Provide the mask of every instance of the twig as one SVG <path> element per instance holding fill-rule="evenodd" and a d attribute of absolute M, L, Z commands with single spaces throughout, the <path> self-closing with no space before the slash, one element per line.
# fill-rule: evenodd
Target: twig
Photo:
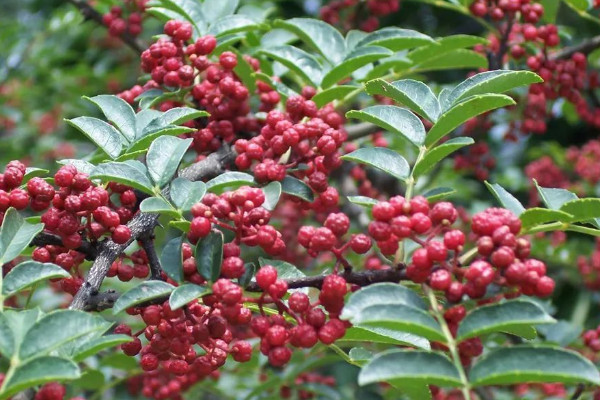
<path fill-rule="evenodd" d="M 550 55 L 550 60 L 557 60 L 570 58 L 573 54 L 579 52 L 587 55 L 596 49 L 600 47 L 600 35 L 598 35 L 583 41 L 577 45 L 566 47 Z"/>
<path fill-rule="evenodd" d="M 357 272 L 353 271 L 345 271 L 340 274 L 348 283 L 354 284 L 362 287 L 381 282 L 399 282 L 406 279 L 406 274 L 404 269 L 400 268 L 389 268 L 391 269 L 373 270 L 361 271 Z M 288 288 L 292 289 L 310 287 L 321 288 L 325 275 L 319 275 L 287 280 Z M 254 282 L 246 287 L 246 290 L 250 292 L 261 292 L 260 287 Z"/>
<path fill-rule="evenodd" d="M 47 232 L 41 232 L 34 238 L 30 244 L 30 246 L 42 246 L 49 245 L 60 246 L 64 246 L 61 237 Z M 81 246 L 75 249 L 77 251 L 81 253 L 85 254 L 87 260 L 94 260 L 98 254 L 96 246 L 92 243 L 84 239 Z"/>
<path fill-rule="evenodd" d="M 345 278 L 348 283 L 354 284 L 362 287 L 381 282 L 399 282 L 406 279 L 406 274 L 402 265 L 398 268 L 355 272 L 350 271 L 339 274 Z M 91 296 L 87 302 L 84 310 L 89 311 L 101 311 L 112 307 L 120 294 L 113 290 L 108 291 L 97 293 Z M 291 279 L 287 279 L 288 288 L 293 289 L 309 287 L 320 288 L 325 278 L 323 275 Z M 262 292 L 262 290 L 256 283 L 252 283 L 244 289 L 249 292 Z M 143 305 L 160 304 L 167 300 L 169 296 L 153 299 Z"/>
<path fill-rule="evenodd" d="M 154 239 L 153 232 L 151 231 L 144 234 L 140 237 L 140 241 L 142 246 L 145 251 L 148 258 L 151 274 L 151 280 L 162 280 L 162 269 L 159 258 L 156 251 L 154 244 Z"/>
<path fill-rule="evenodd" d="M 81 13 L 86 20 L 92 20 L 101 25 L 104 26 L 101 14 L 92 7 L 84 0 L 68 0 L 68 2 L 72 4 L 79 9 Z M 138 41 L 135 37 L 127 32 L 123 32 L 119 37 L 122 41 L 139 54 L 143 52 L 145 46 Z"/>
<path fill-rule="evenodd" d="M 572 400 L 576 400 L 580 398 L 580 397 L 583 393 L 585 388 L 585 385 L 581 383 L 579 384 L 578 384 L 575 391 L 571 397 L 570 399 Z"/>
<path fill-rule="evenodd" d="M 355 140 L 369 135 L 381 130 L 383 129 L 371 123 L 367 122 L 363 122 L 357 124 L 346 126 L 345 128 L 348 134 L 348 140 Z"/>
<path fill-rule="evenodd" d="M 500 38 L 499 49 L 496 54 L 492 54 L 489 58 L 489 69 L 492 70 L 502 69 L 502 61 L 508 49 L 508 41 L 511 30 L 515 20 L 513 15 L 513 18 L 509 19 L 505 30 Z"/>

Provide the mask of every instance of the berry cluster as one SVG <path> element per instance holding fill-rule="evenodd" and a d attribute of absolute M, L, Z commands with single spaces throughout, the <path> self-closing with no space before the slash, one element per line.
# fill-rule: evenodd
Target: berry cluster
<path fill-rule="evenodd" d="M 52 382 L 44 384 L 35 394 L 34 400 L 64 400 L 66 395 L 66 388 L 58 382 Z M 84 400 L 83 397 L 71 397 L 70 400 Z"/>
<path fill-rule="evenodd" d="M 11 161 L 6 166 L 3 174 L 0 174 L 0 224 L 2 223 L 5 213 L 8 208 L 13 207 L 18 210 L 24 210 L 29 204 L 30 200 L 30 196 L 27 191 L 18 188 L 23 182 L 26 171 L 25 165 L 18 161 Z M 45 209 L 54 195 L 54 189 L 44 195 L 40 194 L 34 201 L 36 209 Z"/>
<path fill-rule="evenodd" d="M 337 318 L 344 304 L 344 297 L 348 290 L 346 282 L 343 278 L 337 275 L 329 275 L 324 279 L 318 302 L 311 304 L 308 296 L 300 291 L 292 293 L 286 306 L 279 300 L 287 291 L 288 287 L 285 281 L 277 279 L 277 271 L 273 266 L 265 265 L 256 273 L 256 280 L 259 287 L 265 291 L 278 306 L 296 320 L 297 325 L 287 322 L 281 313 L 269 317 L 259 316 L 252 319 L 251 326 L 253 332 L 261 338 L 260 345 L 260 352 L 267 356 L 271 365 L 282 367 L 290 360 L 292 352 L 286 344 L 299 348 L 311 348 L 320 341 L 325 344 L 330 344 L 344 336 L 347 324 Z M 329 312 L 329 321 L 327 315 L 319 305 Z M 258 300 L 264 299 L 265 294 Z"/>
<path fill-rule="evenodd" d="M 468 147 L 464 152 L 460 153 L 454 157 L 454 169 L 458 171 L 472 171 L 476 178 L 481 181 L 488 179 L 490 170 L 492 170 L 496 165 L 496 159 L 491 155 L 488 144 L 484 142 L 478 142 L 473 145 Z"/>
<path fill-rule="evenodd" d="M 452 302 L 458 302 L 465 294 L 472 298 L 480 298 L 485 295 L 487 287 L 493 283 L 502 286 L 515 287 L 524 294 L 544 297 L 550 295 L 554 288 L 554 281 L 546 275 L 546 265 L 538 260 L 529 258 L 530 244 L 528 240 L 517 236 L 521 228 L 520 220 L 508 210 L 497 208 L 490 208 L 473 216 L 470 236 L 476 243 L 476 247 L 468 254 L 478 257 L 469 266 L 463 267 L 459 256 L 464 247 L 467 235 L 458 229 L 452 229 L 451 225 L 458 219 L 458 212 L 452 203 L 442 201 L 430 207 L 429 202 L 423 196 L 418 196 L 408 201 L 401 196 L 396 196 L 387 201 L 381 201 L 373 206 L 372 213 L 374 220 L 368 226 L 369 234 L 375 239 L 382 254 L 387 255 L 396 254 L 402 241 L 408 238 L 422 246 L 413 252 L 411 261 L 408 265 L 406 271 L 408 278 L 417 283 L 428 283 L 433 289 L 445 291 L 448 299 Z"/>
<path fill-rule="evenodd" d="M 132 218 L 137 206 L 137 199 L 134 191 L 123 185 L 112 183 L 108 185 L 110 192 L 99 186 L 94 186 L 86 174 L 77 171 L 75 167 L 68 165 L 60 168 L 53 177 L 58 190 L 41 178 L 33 178 L 27 182 L 25 194 L 31 199 L 30 206 L 34 211 L 46 210 L 41 217 L 46 232 L 57 235 L 62 240 L 62 246 L 48 245 L 37 247 L 32 254 L 33 260 L 40 262 L 53 262 L 67 270 L 74 272 L 74 277 L 62 280 L 61 284 L 64 291 L 75 294 L 82 282 L 77 267 L 85 260 L 85 255 L 77 250 L 87 238 L 94 243 L 104 235 L 109 234 L 114 243 L 125 244 L 131 239 L 131 231 L 125 224 Z M 111 193 L 119 196 L 120 205 L 114 204 L 110 197 Z"/>
<path fill-rule="evenodd" d="M 587 257 L 581 254 L 577 259 L 577 265 L 579 272 L 582 276 L 583 282 L 590 290 L 596 290 L 600 289 L 600 240 L 597 239 L 594 251 Z"/>
<path fill-rule="evenodd" d="M 132 36 L 138 36 L 142 31 L 142 25 L 143 12 L 145 11 L 148 0 L 125 0 L 125 8 L 129 15 L 124 15 L 122 7 L 118 6 L 111 7 L 110 11 L 102 16 L 102 22 L 109 30 L 109 34 L 112 36 L 118 37 L 126 33 Z"/>
<path fill-rule="evenodd" d="M 539 3 L 533 2 L 529 0 L 475 0 L 470 6 L 470 11 L 476 16 L 482 18 L 488 16 L 495 21 L 500 21 L 506 18 L 509 19 L 514 17 L 518 12 L 526 22 L 534 24 L 538 22 L 544 12 L 544 7 Z"/>
<path fill-rule="evenodd" d="M 147 327 L 134 335 L 128 325 L 119 325 L 114 332 L 132 335 L 133 341 L 121 345 L 123 352 L 130 356 L 141 355 L 140 366 L 146 372 L 143 376 L 142 394 L 147 397 L 158 399 L 180 398 L 180 393 L 198 381 L 210 375 L 224 364 L 229 353 L 238 362 L 248 361 L 251 356 L 251 346 L 247 341 L 234 340 L 231 326 L 250 323 L 251 311 L 241 306 L 242 292 L 240 287 L 226 280 L 219 280 L 213 286 L 213 294 L 202 299 L 205 305 L 195 302 L 190 304 L 184 309 L 172 310 L 168 303 L 129 310 L 131 314 L 140 314 Z M 148 344 L 143 345 L 140 337 L 142 333 Z M 202 349 L 201 354 L 196 350 L 195 345 Z"/>
<path fill-rule="evenodd" d="M 582 335 L 583 343 L 587 347 L 595 353 L 600 352 L 600 326 L 596 327 L 598 328 L 585 331 Z"/>
<path fill-rule="evenodd" d="M 591 140 L 580 148 L 574 147 L 569 148 L 566 154 L 566 159 L 574 167 L 574 172 L 579 177 L 593 185 L 596 185 L 600 180 L 600 140 Z"/>
<path fill-rule="evenodd" d="M 120 255 L 119 259 L 112 263 L 107 273 L 106 277 L 117 277 L 120 281 L 127 282 L 134 278 L 142 279 L 147 277 L 149 272 L 148 259 L 144 250 L 140 249 L 129 255 L 124 254 Z M 127 262 L 125 261 L 131 261 L 132 265 Z M 188 254 L 192 254 L 190 250 Z M 185 249 L 183 254 L 186 254 Z"/>
<path fill-rule="evenodd" d="M 330 106 L 319 109 L 310 98 L 315 91 L 304 90 L 304 96 L 294 96 L 287 99 L 285 113 L 275 110 L 269 112 L 259 135 L 249 140 L 240 139 L 235 142 L 235 148 L 238 154 L 235 162 L 238 168 L 243 170 L 252 168 L 257 182 L 281 181 L 286 177 L 286 170 L 304 165 L 304 169 L 295 173 L 300 178 L 307 178 L 308 185 L 320 196 L 312 206 L 315 209 L 326 209 L 337 205 L 338 192 L 328 184 L 328 177 L 333 169 L 341 165 L 339 149 L 348 137 L 342 125 L 344 119 Z M 281 160 L 277 164 L 276 159 Z"/>
<path fill-rule="evenodd" d="M 229 243 L 224 257 L 222 273 L 225 278 L 238 278 L 244 273 L 243 261 L 239 258 L 240 252 L 239 244 L 242 243 L 249 246 L 260 246 L 267 254 L 276 255 L 285 250 L 285 244 L 281 238 L 281 234 L 272 226 L 268 224 L 272 214 L 262 206 L 265 201 L 265 195 L 261 189 L 244 186 L 234 191 L 226 192 L 219 196 L 211 193 L 206 194 L 201 202 L 194 205 L 191 210 L 193 217 L 188 235 L 190 242 L 194 244 L 202 238 L 207 236 L 211 231 L 213 224 L 235 233 L 235 242 Z"/>
<path fill-rule="evenodd" d="M 357 27 L 362 30 L 367 32 L 371 32 L 379 28 L 380 22 L 380 18 L 399 11 L 400 4 L 400 0 L 369 0 L 364 3 L 354 0 L 334 0 L 323 6 L 320 11 L 321 20 L 333 25 L 341 25 L 346 31 Z"/>
<path fill-rule="evenodd" d="M 353 234 L 350 239 L 340 246 L 336 246 L 348 231 L 350 227 L 350 221 L 347 215 L 343 213 L 330 213 L 324 221 L 324 226 L 317 228 L 313 226 L 302 226 L 298 232 L 298 242 L 307 249 L 310 256 L 315 257 L 321 252 L 331 251 L 336 257 L 338 261 L 345 267 L 349 267 L 348 263 L 342 254 L 345 250 L 349 248 L 354 252 L 358 254 L 363 254 L 369 251 L 372 245 L 371 239 L 366 234 Z"/>

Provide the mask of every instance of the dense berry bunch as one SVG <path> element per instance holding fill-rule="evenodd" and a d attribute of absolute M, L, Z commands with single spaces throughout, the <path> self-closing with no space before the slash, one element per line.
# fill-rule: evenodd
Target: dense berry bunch
<path fill-rule="evenodd" d="M 126 0 L 124 4 L 125 8 L 118 6 L 111 7 L 110 11 L 102 16 L 102 23 L 109 28 L 109 35 L 118 37 L 126 33 L 132 36 L 138 36 L 142 31 L 142 22 L 143 14 L 146 8 L 146 4 L 149 0 Z"/>
<path fill-rule="evenodd" d="M 488 16 L 493 20 L 497 21 L 513 18 L 518 13 L 520 14 L 525 22 L 536 24 L 544 13 L 544 8 L 540 3 L 527 0 L 477 0 L 470 4 L 470 9 L 473 14 L 479 17 L 484 17 Z"/>
<path fill-rule="evenodd" d="M 241 276 L 244 270 L 243 263 L 239 258 L 240 250 L 238 245 L 242 243 L 249 246 L 259 246 L 267 253 L 273 255 L 278 254 L 285 250 L 285 244 L 281 238 L 281 234 L 272 226 L 268 224 L 272 214 L 262 206 L 265 201 L 265 194 L 261 189 L 244 186 L 234 191 L 226 192 L 220 196 L 210 193 L 206 195 L 200 203 L 195 204 L 192 208 L 192 217 L 191 226 L 187 237 L 193 244 L 210 233 L 213 224 L 229 230 L 235 233 L 235 239 L 228 251 L 224 254 L 223 275 L 228 278 L 236 278 Z"/>
<path fill-rule="evenodd" d="M 550 295 L 554 288 L 554 281 L 546 275 L 546 265 L 538 260 L 529 258 L 530 244 L 527 239 L 517 237 L 521 227 L 520 219 L 507 210 L 493 207 L 472 217 L 471 233 L 467 235 L 458 229 L 453 229 L 451 225 L 458 219 L 458 212 L 450 202 L 440 202 L 431 207 L 425 198 L 419 196 L 407 201 L 402 196 L 396 196 L 387 201 L 382 201 L 373 206 L 372 212 L 374 221 L 369 224 L 369 233 L 376 241 L 381 252 L 386 255 L 392 255 L 397 253 L 403 240 L 410 239 L 421 246 L 414 252 L 406 270 L 407 276 L 416 283 L 428 283 L 433 289 L 445 291 L 448 299 L 453 302 L 458 302 L 465 294 L 472 298 L 480 298 L 485 295 L 487 287 L 493 283 L 502 286 L 514 287 L 524 294 L 544 297 Z M 460 255 L 463 251 L 467 237 L 475 241 L 475 248 L 468 254 L 477 257 L 469 266 L 463 267 Z"/>
<path fill-rule="evenodd" d="M 591 140 L 580 148 L 574 147 L 569 148 L 566 154 L 567 161 L 573 165 L 574 172 L 579 177 L 593 185 L 597 184 L 600 180 L 600 140 Z"/>
<path fill-rule="evenodd" d="M 127 282 L 134 278 L 142 279 L 148 277 L 149 271 L 148 258 L 144 250 L 141 249 L 134 252 L 130 255 L 122 254 L 119 259 L 112 263 L 110 268 L 107 273 L 107 277 L 117 277 L 120 281 Z"/>
<path fill-rule="evenodd" d="M 357 0 L 335 0 L 329 2 L 321 8 L 320 13 L 321 18 L 326 22 L 333 25 L 341 25 L 344 30 L 349 30 L 357 27 L 362 30 L 367 32 L 371 32 L 379 28 L 380 22 L 380 18 L 398 11 L 400 6 L 400 0 L 369 0 L 365 2 L 360 2 Z"/>
<path fill-rule="evenodd" d="M 472 171 L 477 179 L 483 181 L 489 178 L 489 171 L 493 169 L 496 165 L 496 159 L 491 155 L 488 144 L 484 142 L 479 142 L 467 148 L 463 153 L 459 153 L 454 159 L 454 168 L 458 171 Z"/>
<path fill-rule="evenodd" d="M 327 209 L 337 205 L 338 196 L 335 188 L 329 186 L 328 177 L 332 171 L 341 165 L 339 149 L 347 138 L 347 134 L 342 125 L 343 119 L 330 105 L 320 109 L 307 97 L 295 96 L 288 98 L 285 113 L 275 110 L 268 113 L 265 124 L 260 131 L 260 135 L 249 140 L 243 139 L 236 140 L 235 147 L 238 155 L 234 163 L 242 170 L 252 168 L 257 182 L 281 181 L 285 178 L 287 170 L 305 166 L 303 170 L 295 172 L 297 176 L 306 180 L 309 186 L 320 195 L 313 207 Z"/>
<path fill-rule="evenodd" d="M 0 175 L 0 224 L 1 224 L 5 213 L 8 208 L 12 207 L 18 210 L 23 210 L 30 204 L 30 196 L 28 192 L 19 188 L 23 181 L 26 172 L 26 168 L 24 164 L 18 161 L 11 161 L 5 168 L 4 173 Z M 54 195 L 54 189 L 49 185 L 51 189 L 49 191 L 45 185 L 44 189 L 48 190 L 47 193 L 38 193 L 37 197 L 33 199 L 36 209 L 45 209 Z"/>

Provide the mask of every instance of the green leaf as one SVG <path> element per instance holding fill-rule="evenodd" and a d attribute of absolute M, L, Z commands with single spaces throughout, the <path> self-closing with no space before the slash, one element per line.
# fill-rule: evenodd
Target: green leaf
<path fill-rule="evenodd" d="M 164 247 L 160 257 L 160 261 L 162 269 L 169 277 L 176 282 L 181 282 L 183 279 L 183 267 L 182 252 L 183 236 L 170 239 Z"/>
<path fill-rule="evenodd" d="M 206 192 L 206 186 L 202 181 L 193 182 L 183 178 L 177 178 L 172 181 L 170 188 L 170 195 L 171 199 L 177 208 L 185 211 L 189 211 L 193 205 L 201 201 Z"/>
<path fill-rule="evenodd" d="M 360 205 L 366 207 L 370 208 L 379 202 L 378 201 L 378 200 L 368 197 L 364 196 L 347 196 L 348 199 L 351 203 Z"/>
<path fill-rule="evenodd" d="M 153 119 L 143 127 L 138 125 L 138 133 L 136 136 L 136 140 L 169 127 L 175 126 L 191 120 L 203 117 L 208 117 L 210 114 L 203 110 L 198 110 L 193 108 L 183 107 L 176 107 L 165 112 Z"/>
<path fill-rule="evenodd" d="M 525 228 L 532 227 L 544 223 L 558 221 L 562 222 L 566 222 L 570 221 L 573 217 L 572 215 L 562 211 L 536 207 L 525 210 L 519 217 L 522 223 L 522 227 Z"/>
<path fill-rule="evenodd" d="M 427 350 L 430 350 L 430 345 L 429 341 L 420 336 L 405 332 L 385 328 L 368 326 L 354 327 L 347 329 L 343 338 L 337 340 L 336 342 L 342 342 L 346 341 L 351 342 L 363 342 L 378 343 L 398 345 L 408 345 Z"/>
<path fill-rule="evenodd" d="M 280 182 L 275 181 L 271 182 L 262 188 L 265 196 L 265 201 L 262 206 L 265 209 L 270 211 L 274 210 L 278 202 L 282 192 L 282 186 Z"/>
<path fill-rule="evenodd" d="M 369 34 L 364 38 L 358 42 L 356 46 L 376 45 L 384 47 L 396 52 L 402 50 L 426 45 L 435 41 L 432 38 L 419 32 L 411 30 L 392 27 L 385 27 L 387 28 L 380 29 Z"/>
<path fill-rule="evenodd" d="M 90 178 L 95 179 L 101 179 L 121 183 L 132 187 L 149 194 L 153 194 L 153 186 L 147 174 L 146 166 L 138 161 L 129 160 L 131 161 L 119 162 L 111 162 L 100 164 L 94 169 L 90 175 Z"/>
<path fill-rule="evenodd" d="M 40 223 L 36 224 L 32 224 L 23 219 L 17 210 L 11 207 L 6 212 L 0 228 L 0 265 L 11 261 L 17 257 L 25 250 L 36 235 L 43 230 L 44 225 Z"/>
<path fill-rule="evenodd" d="M 173 285 L 162 281 L 154 280 L 150 280 L 141 283 L 137 286 L 130 289 L 118 298 L 113 307 L 113 314 L 115 315 L 124 310 L 142 303 L 159 298 L 165 297 L 171 293 L 175 288 Z"/>
<path fill-rule="evenodd" d="M 15 347 L 15 338 L 8 319 L 6 318 L 4 313 L 0 315 L 0 354 L 6 359 L 10 359 L 13 354 Z"/>
<path fill-rule="evenodd" d="M 565 189 L 547 188 L 543 188 L 538 185 L 536 180 L 533 181 L 542 200 L 547 207 L 554 210 L 559 210 L 566 203 L 578 199 L 577 195 Z"/>
<path fill-rule="evenodd" d="M 81 377 L 70 383 L 72 386 L 78 389 L 97 390 L 101 388 L 105 383 L 105 377 L 103 373 L 96 369 L 88 368 L 82 372 Z"/>
<path fill-rule="evenodd" d="M 403 285 L 391 283 L 379 283 L 370 285 L 357 291 L 352 294 L 346 303 L 341 314 L 340 318 L 345 319 L 351 318 L 365 308 L 377 305 L 405 305 L 414 308 L 424 310 L 428 309 L 425 303 L 413 290 L 407 288 Z"/>
<path fill-rule="evenodd" d="M 167 202 L 164 199 L 156 197 L 150 197 L 143 200 L 140 205 L 140 211 L 146 213 L 156 213 L 161 214 L 168 215 L 175 218 L 179 217 L 179 213 Z"/>
<path fill-rule="evenodd" d="M 206 184 L 206 189 L 210 191 L 217 191 L 226 187 L 231 188 L 254 184 L 254 178 L 249 174 L 242 172 L 232 171 L 228 171 L 210 180 Z"/>
<path fill-rule="evenodd" d="M 589 10 L 592 6 L 591 2 L 588 0 L 564 0 L 566 3 L 570 5 L 577 10 L 581 12 L 583 12 Z"/>
<path fill-rule="evenodd" d="M 219 37 L 236 33 L 259 29 L 259 23 L 255 20 L 247 16 L 237 14 L 239 15 L 229 15 L 220 18 L 211 24 L 207 33 L 216 37 Z"/>
<path fill-rule="evenodd" d="M 446 357 L 438 353 L 428 352 L 420 350 L 404 350 L 393 349 L 379 354 L 369 361 L 361 370 L 358 377 L 358 383 L 362 386 L 376 382 L 397 383 L 404 385 L 427 384 L 425 385 L 451 386 L 453 387 L 461 385 L 460 375 L 450 360 Z"/>
<path fill-rule="evenodd" d="M 191 133 L 197 130 L 195 129 L 182 126 L 169 125 L 167 127 L 151 132 L 144 136 L 136 140 L 128 149 L 128 153 L 145 152 L 148 148 L 151 143 L 157 138 L 161 136 L 176 136 L 187 133 Z"/>
<path fill-rule="evenodd" d="M 214 231 L 199 241 L 196 247 L 195 254 L 195 258 L 198 272 L 207 280 L 214 282 L 218 279 L 220 275 L 223 257 L 223 233 L 219 231 Z"/>
<path fill-rule="evenodd" d="M 452 194 L 456 193 L 456 190 L 452 188 L 446 187 L 438 187 L 429 190 L 423 193 L 423 196 L 427 198 L 430 202 L 438 201 L 442 199 L 452 195 Z"/>
<path fill-rule="evenodd" d="M 245 269 L 245 270 L 243 274 L 239 279 L 238 277 L 238 284 L 243 288 L 247 287 L 250 283 L 255 274 L 257 269 L 255 264 L 253 263 L 247 263 L 244 265 Z"/>
<path fill-rule="evenodd" d="M 355 326 L 361 327 L 365 326 L 386 328 L 399 331 L 407 332 L 433 340 L 443 342 L 447 342 L 440 326 L 434 318 L 427 312 L 421 309 L 401 304 L 379 304 L 364 308 L 350 318 L 350 322 Z"/>
<path fill-rule="evenodd" d="M 600 198 L 584 198 L 569 201 L 565 203 L 560 207 L 560 211 L 573 215 L 569 222 L 577 222 L 584 221 L 600 217 Z"/>
<path fill-rule="evenodd" d="M 316 94 L 312 99 L 318 107 L 322 107 L 327 104 L 335 100 L 342 99 L 351 93 L 355 91 L 360 89 L 359 87 L 350 85 L 339 85 L 331 87 Z"/>
<path fill-rule="evenodd" d="M 202 12 L 207 21 L 216 21 L 218 18 L 233 14 L 234 14 L 239 4 L 239 0 L 221 0 L 217 2 L 211 1 L 204 1 L 201 6 Z"/>
<path fill-rule="evenodd" d="M 471 97 L 447 110 L 439 118 L 429 131 L 426 137 L 425 144 L 429 147 L 433 146 L 439 140 L 470 119 L 476 116 L 495 109 L 515 104 L 514 100 L 506 95 L 496 94 L 485 94 Z"/>
<path fill-rule="evenodd" d="M 74 380 L 80 377 L 80 372 L 78 366 L 73 362 L 63 358 L 51 356 L 45 356 L 32 359 L 18 366 L 8 380 L 3 386 L 4 390 L 0 394 L 0 399 L 6 399 L 22 390 L 49 382 L 58 381 Z"/>
<path fill-rule="evenodd" d="M 2 314 L 3 319 L 5 319 L 6 325 L 11 328 L 13 340 L 11 350 L 11 352 L 19 348 L 27 331 L 36 323 L 43 314 L 38 307 L 34 309 L 17 311 L 13 310 L 5 310 Z M 8 341 L 7 344 L 11 344 Z"/>
<path fill-rule="evenodd" d="M 259 256 L 259 264 L 262 268 L 266 265 L 270 265 L 276 268 L 278 272 L 278 279 L 293 279 L 302 278 L 307 276 L 295 266 L 287 262 L 279 260 L 265 259 Z"/>
<path fill-rule="evenodd" d="M 110 335 L 102 336 L 89 340 L 86 340 L 85 343 L 76 348 L 72 357 L 75 362 L 80 362 L 91 356 L 96 354 L 101 351 L 109 349 L 132 340 L 131 336 L 120 334 L 114 334 Z"/>
<path fill-rule="evenodd" d="M 282 28 L 290 31 L 297 35 L 301 40 L 314 48 L 326 59 L 337 65 L 343 59 L 346 52 L 345 43 L 344 39 L 337 29 L 322 21 L 308 18 L 293 18 L 288 20 L 278 20 L 274 21 L 273 26 L 278 28 Z"/>
<path fill-rule="evenodd" d="M 169 224 L 169 226 L 173 227 L 185 233 L 189 232 L 189 231 L 191 224 L 189 221 L 170 221 Z"/>
<path fill-rule="evenodd" d="M 368 94 L 373 95 L 379 94 L 392 99 L 401 104 L 406 106 L 418 114 L 432 122 L 436 122 L 441 112 L 441 109 L 437 98 L 428 86 L 422 82 L 410 79 L 399 80 L 389 83 L 382 79 L 377 79 L 367 82 L 365 86 Z"/>
<path fill-rule="evenodd" d="M 128 142 L 132 142 L 135 138 L 136 126 L 136 117 L 133 109 L 125 100 L 113 95 L 99 95 L 91 98 L 84 96 L 85 99 L 97 105 L 106 117 L 108 121 L 112 122 L 117 129 L 121 132 Z"/>
<path fill-rule="evenodd" d="M 423 144 L 425 137 L 425 129 L 420 119 L 410 111 L 396 106 L 386 105 L 375 105 L 363 109 L 359 111 L 353 110 L 347 112 L 346 117 L 372 123 L 386 130 L 400 135 L 404 137 L 411 143 L 418 147 Z"/>
<path fill-rule="evenodd" d="M 483 55 L 472 50 L 464 49 L 457 49 L 450 52 L 443 52 L 436 57 L 423 62 L 414 67 L 414 71 L 429 71 L 453 69 L 463 69 L 486 68 L 488 67 L 488 59 Z"/>
<path fill-rule="evenodd" d="M 30 260 L 21 263 L 14 267 L 4 278 L 2 289 L 2 294 L 6 296 L 16 293 L 41 281 L 54 278 L 59 278 L 70 277 L 70 274 L 60 267 L 51 263 L 42 263 Z"/>
<path fill-rule="evenodd" d="M 206 287 L 193 284 L 185 284 L 178 287 L 171 293 L 169 300 L 170 307 L 174 310 L 182 307 L 185 305 L 209 292 L 209 289 Z"/>
<path fill-rule="evenodd" d="M 458 85 L 449 93 L 448 98 L 449 104 L 453 105 L 462 99 L 475 95 L 493 93 L 501 93 L 523 85 L 529 85 L 535 83 L 544 82 L 536 73 L 525 71 L 493 70 L 479 73 L 469 78 Z"/>
<path fill-rule="evenodd" d="M 182 285 L 175 289 L 169 298 L 169 304 L 171 305 L 171 309 L 175 310 L 184 306 L 191 301 L 196 299 L 204 295 L 209 292 L 208 288 L 204 286 L 199 286 L 192 283 L 187 283 Z"/>
<path fill-rule="evenodd" d="M 511 194 L 498 184 L 491 184 L 486 181 L 485 183 L 487 187 L 494 196 L 500 203 L 503 207 L 509 210 L 515 214 L 515 215 L 520 216 L 525 210 L 522 204 Z"/>
<path fill-rule="evenodd" d="M 309 82 L 315 86 L 319 86 L 321 82 L 322 71 L 322 67 L 316 59 L 310 54 L 296 47 L 289 45 L 282 45 L 279 46 L 260 50 L 259 53 L 264 54 L 269 57 L 272 58 L 300 76 L 305 83 L 309 83 Z"/>
<path fill-rule="evenodd" d="M 504 347 L 493 350 L 486 354 L 473 365 L 470 371 L 469 377 L 473 386 L 494 385 L 509 385 L 523 383 L 542 383 L 546 382 L 577 383 L 590 383 L 596 385 L 600 384 L 600 374 L 594 365 L 588 360 L 576 352 L 564 349 L 539 346 L 516 346 L 511 348 Z"/>
<path fill-rule="evenodd" d="M 81 311 L 75 310 L 58 310 L 45 315 L 36 322 L 26 333 L 21 344 L 19 352 L 19 359 L 24 360 L 32 357 L 46 354 L 53 350 L 85 335 L 95 332 L 106 330 L 110 325 L 102 317 Z"/>
<path fill-rule="evenodd" d="M 69 124 L 84 134 L 106 153 L 110 157 L 113 159 L 117 157 L 121 154 L 123 144 L 122 142 L 121 135 L 114 127 L 99 119 L 91 117 L 79 117 L 71 120 L 64 120 Z"/>
<path fill-rule="evenodd" d="M 410 168 L 408 163 L 404 158 L 394 151 L 390 149 L 381 147 L 369 147 L 367 148 L 361 148 L 343 156 L 340 158 L 371 166 L 381 170 L 399 179 L 404 180 L 408 178 Z"/>
<path fill-rule="evenodd" d="M 487 305 L 476 308 L 472 311 L 461 321 L 457 334 L 457 341 L 461 341 L 472 337 L 479 336 L 493 332 L 504 332 L 513 333 L 513 328 L 541 324 L 555 323 L 556 321 L 539 306 L 531 301 L 523 300 L 513 300 L 505 302 Z"/>
<path fill-rule="evenodd" d="M 287 175 L 281 183 L 282 185 L 282 191 L 287 194 L 300 198 L 308 202 L 314 201 L 314 195 L 312 189 L 306 184 L 302 181 L 294 177 Z"/>
<path fill-rule="evenodd" d="M 457 49 L 472 47 L 478 44 L 487 44 L 490 42 L 483 37 L 458 34 L 445 37 L 439 39 L 435 42 L 427 45 L 416 48 L 407 54 L 407 57 L 416 64 L 422 63 L 430 59 L 435 58 L 444 53 L 447 53 Z"/>
<path fill-rule="evenodd" d="M 277 91 L 280 95 L 283 101 L 287 100 L 287 98 L 292 96 L 296 96 L 299 94 L 284 84 L 280 82 L 275 80 L 270 76 L 262 72 L 255 72 L 254 77 L 258 80 L 264 82 L 269 86 Z"/>
<path fill-rule="evenodd" d="M 356 49 L 349 54 L 333 68 L 324 75 L 321 84 L 322 88 L 327 88 L 331 86 L 353 74 L 356 70 L 385 57 L 391 56 L 393 53 L 389 50 L 383 47 L 377 46 L 369 46 L 365 47 L 361 47 Z"/>
<path fill-rule="evenodd" d="M 184 139 L 168 136 L 161 136 L 152 142 L 148 151 L 146 162 L 149 174 L 155 184 L 161 188 L 167 184 L 176 172 L 178 167 L 186 152 L 193 140 L 192 138 Z"/>
<path fill-rule="evenodd" d="M 76 167 L 79 172 L 84 172 L 82 173 L 90 174 L 93 170 L 95 167 L 95 165 L 83 160 L 75 159 L 63 159 L 59 161 L 57 161 L 58 164 L 63 165 L 72 165 Z"/>
<path fill-rule="evenodd" d="M 47 175 L 49 172 L 49 170 L 40 168 L 28 167 L 27 167 L 23 178 L 23 182 L 28 182 L 31 178 L 35 177 L 39 177 Z"/>
<path fill-rule="evenodd" d="M 461 148 L 473 144 L 474 140 L 470 137 L 457 137 L 449 140 L 428 151 L 425 155 L 414 167 L 413 172 L 413 176 L 417 177 L 422 175 L 429 171 L 433 167 L 447 156 Z"/>

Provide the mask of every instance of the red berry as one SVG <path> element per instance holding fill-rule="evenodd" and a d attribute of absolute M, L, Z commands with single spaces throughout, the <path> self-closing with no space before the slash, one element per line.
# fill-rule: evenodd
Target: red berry
<path fill-rule="evenodd" d="M 125 225 L 118 225 L 114 230 L 111 237 L 114 242 L 118 244 L 124 244 L 128 242 L 130 240 L 131 236 L 131 232 L 130 228 Z"/>
<path fill-rule="evenodd" d="M 270 265 L 265 265 L 257 272 L 255 278 L 258 285 L 261 289 L 266 290 L 273 284 L 277 281 L 277 269 Z"/>

